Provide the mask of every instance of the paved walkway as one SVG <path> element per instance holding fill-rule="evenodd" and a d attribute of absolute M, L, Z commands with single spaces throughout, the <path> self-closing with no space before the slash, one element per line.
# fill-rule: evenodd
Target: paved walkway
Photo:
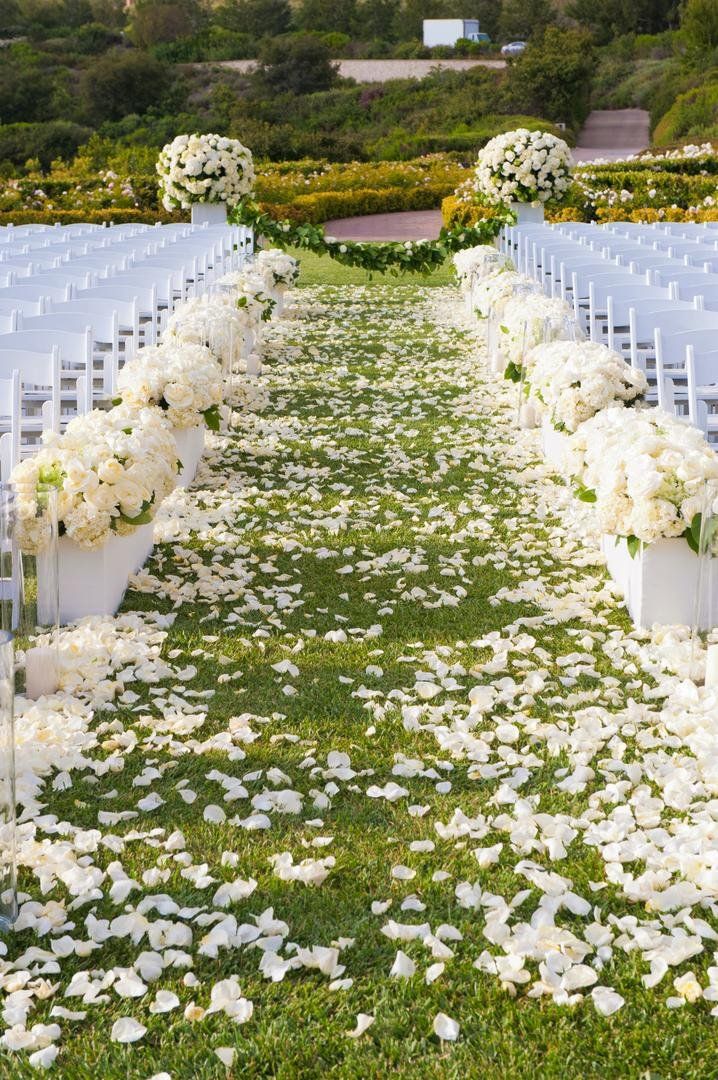
<path fill-rule="evenodd" d="M 440 210 L 429 210 L 378 214 L 352 218 L 329 220 L 325 226 L 326 235 L 345 240 L 384 241 L 393 241 L 425 239 L 434 239 L 438 237 L 442 222 Z"/>
<path fill-rule="evenodd" d="M 590 113 L 585 125 L 579 136 L 573 155 L 576 161 L 589 161 L 598 158 L 617 160 L 647 149 L 650 143 L 650 121 L 648 112 L 640 109 L 624 109 L 622 110 L 596 110 Z"/>

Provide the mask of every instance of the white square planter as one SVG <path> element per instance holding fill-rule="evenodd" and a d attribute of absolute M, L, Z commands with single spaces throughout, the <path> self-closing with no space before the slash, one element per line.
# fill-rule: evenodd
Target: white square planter
<path fill-rule="evenodd" d="M 660 540 L 644 546 L 631 559 L 625 539 L 605 534 L 602 539 L 602 547 L 610 574 L 624 596 L 629 613 L 635 626 L 649 629 L 653 624 L 682 625 L 693 626 L 699 575 L 699 559 L 683 538 Z M 718 559 L 707 559 L 699 615 L 699 629 L 709 629 L 718 625 Z"/>
<path fill-rule="evenodd" d="M 564 474 L 566 467 L 566 460 L 570 444 L 570 436 L 555 429 L 548 417 L 544 416 L 541 425 L 541 440 L 543 456 L 547 463 L 553 467 L 557 473 Z"/>
<path fill-rule="evenodd" d="M 120 606 L 127 588 L 129 577 L 142 567 L 153 548 L 153 524 L 147 524 L 138 527 L 133 533 L 126 536 L 112 535 L 106 543 L 99 548 L 86 550 L 64 535 L 59 541 L 59 606 L 61 623 L 68 623 L 87 616 L 114 614 Z M 38 559 L 38 575 L 41 581 L 43 573 L 42 560 Z M 42 621 L 48 614 L 39 612 Z"/>
<path fill-rule="evenodd" d="M 172 428 L 173 434 L 177 447 L 178 457 L 183 467 L 177 477 L 177 487 L 188 487 L 192 482 L 196 474 L 199 462 L 204 450 L 205 426 L 203 422 L 201 425 L 187 429 Z"/>

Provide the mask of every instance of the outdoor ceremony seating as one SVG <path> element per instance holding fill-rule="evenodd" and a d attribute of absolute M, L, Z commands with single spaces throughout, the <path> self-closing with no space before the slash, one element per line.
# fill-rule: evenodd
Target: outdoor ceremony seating
<path fill-rule="evenodd" d="M 713 222 L 702 226 L 670 223 L 638 224 L 627 222 L 603 225 L 575 223 L 524 225 L 505 228 L 499 241 L 499 249 L 510 256 L 519 270 L 533 278 L 546 294 L 570 303 L 578 326 L 591 340 L 604 343 L 624 356 L 626 362 L 645 371 L 649 379 L 648 400 L 699 426 L 710 438 L 718 433 L 715 409 L 718 396 L 718 362 L 714 344 L 718 339 L 718 255 Z"/>

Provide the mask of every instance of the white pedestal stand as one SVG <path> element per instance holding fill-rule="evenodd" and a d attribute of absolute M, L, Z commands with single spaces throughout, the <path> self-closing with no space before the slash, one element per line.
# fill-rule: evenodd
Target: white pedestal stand
<path fill-rule="evenodd" d="M 541 202 L 533 203 L 511 202 L 511 209 L 517 218 L 517 226 L 540 224 L 544 222 L 544 206 Z"/>

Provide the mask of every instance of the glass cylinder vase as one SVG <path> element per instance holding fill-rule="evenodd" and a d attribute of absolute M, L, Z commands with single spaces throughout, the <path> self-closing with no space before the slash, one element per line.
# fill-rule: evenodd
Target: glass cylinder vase
<path fill-rule="evenodd" d="M 14 710 L 14 646 L 12 633 L 2 630 L 0 634 L 0 933 L 11 928 L 17 916 L 16 852 L 16 776 Z"/>
<path fill-rule="evenodd" d="M 59 640 L 59 542 L 56 488 L 48 485 L 28 486 L 16 483 L 0 485 L 0 621 L 3 629 L 17 637 L 19 646 L 17 678 L 18 690 L 33 698 L 56 692 L 59 672 L 58 644 Z"/>

